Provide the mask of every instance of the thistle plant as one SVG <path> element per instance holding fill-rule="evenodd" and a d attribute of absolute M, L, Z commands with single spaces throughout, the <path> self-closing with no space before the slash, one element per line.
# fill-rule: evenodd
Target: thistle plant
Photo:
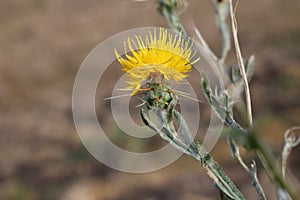
<path fill-rule="evenodd" d="M 165 29 L 161 28 L 152 32 L 146 37 L 136 36 L 125 41 L 125 52 L 128 47 L 130 53 L 122 57 L 115 49 L 116 57 L 129 79 L 129 87 L 132 91 L 131 95 L 141 99 L 140 112 L 143 123 L 180 151 L 196 159 L 206 171 L 219 191 L 221 199 L 245 199 L 235 185 L 209 153 L 207 153 L 200 143 L 196 142 L 184 118 L 177 108 L 179 95 L 185 94 L 171 88 L 172 81 L 179 82 L 186 78 L 192 67 L 201 57 L 195 57 L 196 53 L 193 47 L 193 40 L 188 38 L 188 34 L 180 20 L 180 15 L 187 3 L 180 0 L 158 0 L 158 10 L 168 22 L 171 28 L 180 32 L 177 36 L 170 33 Z M 237 25 L 232 0 L 212 0 L 215 10 L 216 19 L 222 38 L 222 52 L 220 57 L 216 56 L 207 44 L 198 29 L 194 29 L 199 43 L 217 65 L 226 83 L 226 89 L 220 93 L 216 88 L 211 88 L 209 80 L 206 74 L 202 72 L 199 79 L 203 93 L 212 109 L 216 114 L 227 126 L 225 133 L 232 154 L 239 162 L 251 178 L 251 184 L 255 187 L 259 199 L 264 200 L 266 196 L 258 179 L 256 164 L 254 159 L 249 167 L 242 159 L 239 148 L 243 146 L 248 152 L 255 152 L 270 178 L 276 189 L 278 199 L 286 200 L 291 199 L 297 199 L 297 195 L 284 178 L 287 158 L 292 148 L 296 146 L 300 141 L 295 135 L 290 136 L 291 132 L 298 131 L 298 126 L 287 131 L 285 138 L 286 143 L 282 155 L 282 170 L 269 147 L 259 138 L 257 132 L 253 127 L 251 99 L 249 84 L 254 71 L 255 57 L 251 56 L 245 63 L 241 52 L 237 34 Z M 236 121 L 232 110 L 243 94 L 245 94 L 247 119 L 247 125 L 245 128 Z M 231 38 L 232 38 L 237 61 L 236 67 L 228 67 L 225 62 L 231 47 Z M 230 23 L 227 23 L 227 18 L 230 18 Z M 241 114 L 244 110 L 238 110 Z"/>

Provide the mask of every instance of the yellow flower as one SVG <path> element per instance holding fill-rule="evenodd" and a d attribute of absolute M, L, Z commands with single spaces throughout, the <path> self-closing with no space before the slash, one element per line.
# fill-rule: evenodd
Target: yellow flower
<path fill-rule="evenodd" d="M 178 36 L 174 36 L 161 27 L 157 38 L 155 28 L 153 34 L 150 31 L 148 36 L 146 36 L 145 40 L 140 36 L 135 36 L 136 40 L 128 38 L 127 43 L 124 41 L 125 55 L 126 58 L 121 57 L 115 48 L 115 53 L 118 61 L 123 67 L 123 71 L 125 71 L 130 79 L 129 84 L 130 84 L 129 88 L 134 89 L 131 95 L 134 95 L 141 87 L 144 81 L 149 80 L 159 82 L 166 80 L 172 80 L 179 81 L 188 76 L 185 72 L 189 72 L 193 64 L 199 60 L 199 59 L 192 61 L 191 60 L 195 52 L 192 51 L 192 43 L 190 39 L 186 40 L 183 39 L 181 34 Z M 126 54 L 126 48 L 127 44 L 130 51 L 131 55 Z M 135 50 L 133 47 L 134 44 Z"/>

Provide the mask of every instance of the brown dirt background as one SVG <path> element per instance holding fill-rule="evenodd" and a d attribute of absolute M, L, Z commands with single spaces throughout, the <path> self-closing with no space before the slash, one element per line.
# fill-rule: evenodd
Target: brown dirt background
<path fill-rule="evenodd" d="M 132 28 L 150 26 L 168 26 L 163 18 L 156 13 L 155 1 L 137 2 L 126 0 L 104 0 L 100 1 L 90 0 L 29 0 L 25 1 L 13 0 L 2 0 L 0 4 L 0 132 L 0 199 L 13 200 L 59 199 L 64 200 L 108 200 L 112 199 L 121 200 L 135 199 L 148 200 L 218 199 L 218 195 L 210 179 L 195 161 L 184 156 L 170 166 L 155 172 L 144 174 L 127 174 L 110 169 L 93 158 L 81 144 L 73 123 L 71 104 L 72 88 L 76 73 L 82 61 L 96 45 L 112 35 Z M 300 21 L 300 1 L 296 0 L 284 1 L 254 0 L 252 1 L 240 1 L 237 15 L 238 19 L 240 40 L 245 59 L 254 53 L 257 59 L 256 70 L 251 86 L 255 123 L 260 134 L 279 155 L 282 145 L 284 131 L 291 126 L 300 124 Z M 189 15 L 200 29 L 212 48 L 217 51 L 220 47 L 219 33 L 215 25 L 212 6 L 209 1 L 190 0 L 187 13 L 182 16 L 184 22 Z M 224 141 L 220 141 L 212 153 L 236 183 L 248 199 L 257 199 L 249 179 L 238 164 L 232 159 Z M 299 182 L 300 148 L 296 148 L 290 160 L 290 168 Z M 274 199 L 274 190 L 261 169 L 259 174 L 269 199 Z M 296 188 L 300 188 L 298 183 L 293 178 Z M 113 72 L 108 77 L 121 72 Z"/>

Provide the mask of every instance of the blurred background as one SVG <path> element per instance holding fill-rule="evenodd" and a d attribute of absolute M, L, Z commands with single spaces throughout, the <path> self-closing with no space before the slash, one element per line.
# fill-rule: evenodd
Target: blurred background
<path fill-rule="evenodd" d="M 0 148 L 0 199 L 9 200 L 48 200 L 52 199 L 67 200 L 105 200 L 114 199 L 118 200 L 139 199 L 145 200 L 198 199 L 218 199 L 218 195 L 211 181 L 197 162 L 187 156 L 183 156 L 173 164 L 161 170 L 145 174 L 130 174 L 119 172 L 103 165 L 89 154 L 82 145 L 74 126 L 71 104 L 73 82 L 82 61 L 97 44 L 114 34 L 133 28 L 149 26 L 158 26 L 167 27 L 165 20 L 156 12 L 156 0 L 137 2 L 126 0 L 47 0 L 29 0 L 25 1 L 11 0 L 1 0 L 0 7 Z M 257 59 L 256 70 L 251 85 L 255 124 L 259 133 L 279 156 L 283 142 L 283 134 L 287 128 L 300 124 L 300 40 L 300 1 L 296 0 L 284 1 L 254 0 L 252 1 L 240 1 L 237 14 L 240 42 L 245 59 L 254 53 Z M 211 1 L 188 0 L 189 5 L 182 19 L 184 23 L 191 19 L 200 30 L 211 47 L 219 54 L 220 44 L 219 33 L 215 23 Z M 247 175 L 231 157 L 225 141 L 220 140 L 212 153 L 215 158 L 222 166 L 248 199 L 257 199 Z M 290 170 L 300 181 L 300 146 L 293 151 L 289 162 Z M 269 199 L 275 199 L 274 190 L 264 172 L 260 169 L 259 174 L 263 186 Z M 120 68 L 119 71 L 108 71 L 106 75 L 107 80 L 123 73 Z M 98 104 L 99 112 L 108 112 L 103 102 Z M 111 117 L 105 117 L 103 124 L 108 127 L 111 123 Z M 110 95 L 111 91 L 107 88 L 106 95 Z M 247 162 L 253 157 L 247 156 Z"/>

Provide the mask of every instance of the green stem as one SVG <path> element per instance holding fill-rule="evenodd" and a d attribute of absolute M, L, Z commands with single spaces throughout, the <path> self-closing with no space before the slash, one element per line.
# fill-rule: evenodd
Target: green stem
<path fill-rule="evenodd" d="M 233 200 L 244 200 L 243 194 L 239 191 L 235 185 L 225 173 L 218 163 L 214 161 L 212 157 L 208 154 L 201 154 L 201 146 L 196 144 L 193 140 L 190 140 L 191 134 L 189 129 L 184 119 L 181 114 L 177 110 L 173 110 L 174 115 L 178 125 L 180 125 L 179 132 L 174 129 L 173 120 L 168 119 L 168 113 L 171 112 L 164 109 L 156 109 L 146 106 L 141 109 L 141 116 L 144 124 L 159 134 L 162 138 L 166 140 L 173 146 L 180 151 L 194 158 L 200 162 L 202 166 L 207 172 L 210 178 L 212 178 L 218 188 L 228 199 Z M 163 126 L 159 130 L 148 115 L 150 111 L 154 113 L 160 121 Z M 180 135 L 183 141 L 179 139 L 176 135 Z"/>
<path fill-rule="evenodd" d="M 171 28 L 180 32 L 181 32 L 186 35 L 186 31 L 180 21 L 180 15 L 177 11 L 177 10 L 180 5 L 181 4 L 179 0 L 158 0 L 159 5 L 158 10 L 160 14 L 164 16 L 168 23 Z"/>
<path fill-rule="evenodd" d="M 241 139 L 239 141 L 247 148 L 250 150 L 254 150 L 255 151 L 264 167 L 267 171 L 268 175 L 272 181 L 272 182 L 276 184 L 277 189 L 283 189 L 287 191 L 292 198 L 293 199 L 297 199 L 295 194 L 291 188 L 286 182 L 284 179 L 282 174 L 278 166 L 275 158 L 273 154 L 267 146 L 257 137 L 255 133 L 242 128 L 234 119 L 228 116 L 227 116 L 225 120 L 226 124 L 233 129 L 236 133 L 232 134 Z"/>
<path fill-rule="evenodd" d="M 294 192 L 284 179 L 282 174 L 278 166 L 275 158 L 272 152 L 266 146 L 262 141 L 257 138 L 255 134 L 251 133 L 253 134 L 249 134 L 249 141 L 250 139 L 254 145 L 255 143 L 255 150 L 262 164 L 263 164 L 267 171 L 269 176 L 276 184 L 278 189 L 282 188 L 288 192 L 292 199 L 298 199 L 297 195 Z"/>

